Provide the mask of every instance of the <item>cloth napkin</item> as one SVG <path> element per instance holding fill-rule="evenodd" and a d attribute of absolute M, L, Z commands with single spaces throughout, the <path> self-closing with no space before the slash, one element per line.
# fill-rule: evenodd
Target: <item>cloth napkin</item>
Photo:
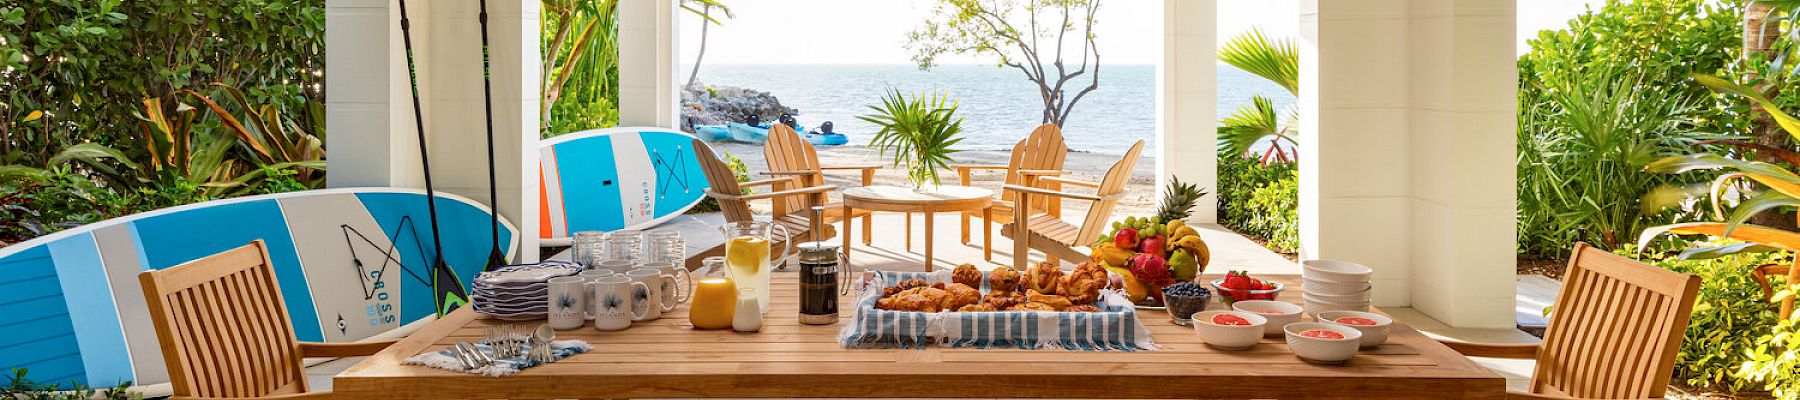
<path fill-rule="evenodd" d="M 494 364 L 474 369 L 468 369 L 447 349 L 419 354 L 405 360 L 403 365 L 418 365 L 458 372 L 497 377 L 515 374 L 526 368 L 534 367 L 544 363 L 528 361 L 524 356 L 506 359 L 496 358 Z M 550 343 L 553 354 L 553 361 L 562 359 L 591 350 L 592 346 L 582 340 L 557 340 Z M 491 357 L 494 353 L 491 347 L 484 343 L 474 343 L 478 349 Z M 526 344 L 526 354 L 529 354 L 529 344 Z"/>

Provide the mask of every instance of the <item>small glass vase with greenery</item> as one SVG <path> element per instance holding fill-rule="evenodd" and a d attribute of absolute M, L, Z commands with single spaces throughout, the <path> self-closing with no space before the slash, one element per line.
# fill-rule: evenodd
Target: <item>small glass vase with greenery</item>
<path fill-rule="evenodd" d="M 891 87 L 882 97 L 880 106 L 867 106 L 874 113 L 857 117 L 882 128 L 872 137 L 870 146 L 878 150 L 883 157 L 892 157 L 895 167 L 904 167 L 908 180 L 916 190 L 925 190 L 940 183 L 938 171 L 948 167 L 952 160 L 951 155 L 959 151 L 952 147 L 962 140 L 962 118 L 954 116 L 959 104 L 944 93 L 930 95 L 921 93 L 906 95 Z"/>

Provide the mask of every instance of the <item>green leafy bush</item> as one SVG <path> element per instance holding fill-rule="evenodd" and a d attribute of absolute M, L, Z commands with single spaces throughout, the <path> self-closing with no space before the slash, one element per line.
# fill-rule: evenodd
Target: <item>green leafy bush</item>
<path fill-rule="evenodd" d="M 1738 373 L 1750 379 L 1765 382 L 1764 388 L 1770 391 L 1774 398 L 1786 400 L 1800 399 L 1800 312 L 1779 322 L 1772 331 L 1757 338 L 1759 345 L 1749 350 L 1747 359 L 1741 366 Z M 1787 294 L 1792 295 L 1794 289 L 1790 289 Z"/>
<path fill-rule="evenodd" d="M 1736 58 L 1741 28 L 1739 5 L 1709 0 L 1611 1 L 1574 19 L 1566 29 L 1541 31 L 1530 43 L 1531 51 L 1519 59 L 1518 176 L 1518 241 L 1523 253 L 1554 257 L 1564 255 L 1573 241 L 1585 241 L 1610 249 L 1632 240 L 1646 227 L 1670 223 L 1690 216 L 1641 202 L 1664 184 L 1684 184 L 1704 181 L 1709 177 L 1697 175 L 1649 175 L 1638 173 L 1646 163 L 1665 156 L 1693 152 L 1700 140 L 1722 138 L 1704 132 L 1724 132 L 1719 125 L 1729 110 L 1718 107 L 1720 98 L 1686 79 L 1690 72 L 1711 73 L 1725 68 Z"/>
<path fill-rule="evenodd" d="M 143 395 L 129 391 L 131 382 L 123 382 L 111 388 L 97 389 L 78 384 L 72 384 L 66 387 L 56 384 L 39 384 L 26 379 L 27 368 L 13 368 L 8 378 L 8 384 L 0 387 L 0 398 L 28 400 L 87 400 L 96 399 L 119 400 L 135 400 L 142 399 Z"/>
<path fill-rule="evenodd" d="M 1221 224 L 1236 231 L 1263 239 L 1272 250 L 1290 254 L 1298 251 L 1298 196 L 1297 169 L 1294 163 L 1272 163 L 1265 165 L 1258 160 L 1236 155 L 1221 153 L 1218 159 L 1218 183 L 1219 191 L 1218 212 Z"/>
<path fill-rule="evenodd" d="M 1759 383 L 1769 379 L 1751 374 L 1750 363 L 1764 369 L 1773 363 L 1758 360 L 1758 352 L 1779 354 L 1784 348 L 1789 358 L 1800 356 L 1800 346 L 1782 346 L 1769 338 L 1777 324 L 1777 316 L 1771 304 L 1763 298 L 1763 288 L 1745 272 L 1762 265 L 1792 263 L 1791 255 L 1784 253 L 1742 253 L 1711 259 L 1680 259 L 1657 252 L 1645 252 L 1636 256 L 1642 261 L 1673 271 L 1697 275 L 1703 280 L 1678 358 L 1675 373 L 1676 382 L 1692 387 L 1731 392 L 1761 389 Z M 1619 254 L 1634 256 L 1632 250 L 1619 250 Z M 1788 374 L 1795 379 L 1800 375 Z"/>

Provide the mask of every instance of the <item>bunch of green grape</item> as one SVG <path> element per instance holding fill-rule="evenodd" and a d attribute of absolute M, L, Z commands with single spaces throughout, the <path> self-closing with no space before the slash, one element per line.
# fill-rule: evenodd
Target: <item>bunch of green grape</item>
<path fill-rule="evenodd" d="M 1110 241 L 1112 237 L 1115 237 L 1118 231 L 1124 228 L 1132 228 L 1138 230 L 1138 238 L 1145 238 L 1166 235 L 1164 221 L 1159 217 L 1146 217 L 1142 218 L 1134 216 L 1125 218 L 1123 221 L 1116 221 L 1111 224 L 1111 230 L 1104 236 L 1096 240 L 1099 241 Z"/>

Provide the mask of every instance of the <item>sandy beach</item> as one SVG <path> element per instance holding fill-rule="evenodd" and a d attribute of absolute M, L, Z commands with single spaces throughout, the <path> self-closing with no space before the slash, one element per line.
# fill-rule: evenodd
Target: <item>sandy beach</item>
<path fill-rule="evenodd" d="M 836 165 L 880 164 L 886 166 L 876 172 L 875 184 L 908 186 L 903 171 L 893 167 L 888 159 L 880 157 L 875 150 L 862 146 L 822 146 L 817 149 L 822 164 L 827 166 Z M 1125 195 L 1113 212 L 1117 216 L 1149 215 L 1156 206 L 1156 193 L 1153 158 L 1147 154 L 1141 156 L 1125 191 Z M 1068 155 L 1064 169 L 1072 172 L 1072 178 L 1087 181 L 1098 181 L 1108 168 L 1118 160 L 1118 156 L 1072 151 Z M 714 150 L 740 157 L 748 166 L 754 179 L 760 179 L 761 173 L 768 170 L 762 146 L 737 143 L 713 143 Z M 971 150 L 954 153 L 955 164 L 982 164 L 1005 165 L 1011 154 L 1006 151 L 981 151 Z M 972 178 L 972 186 L 999 189 L 1003 176 L 997 171 L 977 171 Z M 853 171 L 827 172 L 827 182 L 842 187 L 860 186 L 860 177 Z M 1084 201 L 1064 201 L 1065 215 L 1080 215 L 1088 207 Z M 944 184 L 956 184 L 958 179 L 954 169 L 939 172 Z M 1090 188 L 1064 188 L 1069 191 L 1092 193 Z"/>

